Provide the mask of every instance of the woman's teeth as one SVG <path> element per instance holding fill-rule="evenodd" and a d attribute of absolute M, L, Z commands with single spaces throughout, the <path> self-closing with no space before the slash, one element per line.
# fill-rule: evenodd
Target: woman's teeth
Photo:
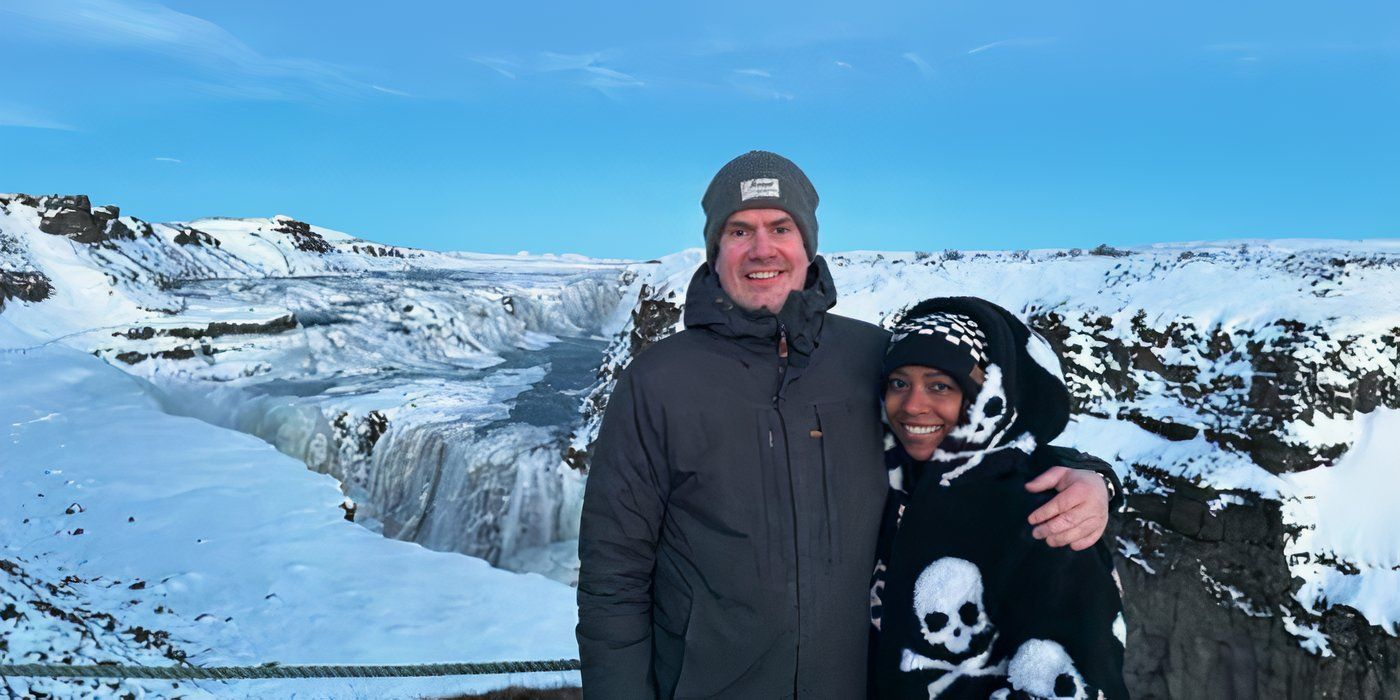
<path fill-rule="evenodd" d="M 925 435 L 934 433 L 942 430 L 942 425 L 930 426 L 920 426 L 905 424 L 905 431 L 912 435 Z"/>

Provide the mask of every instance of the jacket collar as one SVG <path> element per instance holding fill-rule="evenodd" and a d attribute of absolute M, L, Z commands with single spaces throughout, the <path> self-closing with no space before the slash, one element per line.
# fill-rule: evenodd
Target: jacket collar
<path fill-rule="evenodd" d="M 751 311 L 739 307 L 721 287 L 718 278 L 708 263 L 703 263 L 693 276 L 688 288 L 684 312 L 684 323 L 687 328 L 703 328 L 723 337 L 739 340 L 757 340 L 766 343 L 776 343 L 780 324 L 786 333 L 791 361 L 795 364 L 804 364 L 817 346 L 826 311 L 836 304 L 835 286 L 825 261 L 821 256 L 816 256 L 809 266 L 806 284 L 802 290 L 791 292 L 779 313 L 775 315 L 765 310 Z"/>

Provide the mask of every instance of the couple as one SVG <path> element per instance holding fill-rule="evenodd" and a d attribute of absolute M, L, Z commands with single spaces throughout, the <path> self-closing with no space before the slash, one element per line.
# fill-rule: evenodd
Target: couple
<path fill-rule="evenodd" d="M 993 304 L 970 298 L 930 300 L 903 314 L 893 333 L 829 312 L 837 293 L 817 246 L 816 191 L 797 165 L 775 154 L 754 150 L 723 166 L 704 195 L 706 260 L 691 281 L 685 305 L 685 329 L 640 353 L 615 384 L 592 459 L 581 522 L 578 634 L 586 699 L 685 698 L 1054 697 L 1122 696 L 1122 619 L 1108 555 L 1099 540 L 1117 484 L 1106 464 L 1077 452 L 1045 446 L 1067 423 L 1068 401 L 1064 385 L 1031 356 L 1055 356 L 1021 321 Z"/>

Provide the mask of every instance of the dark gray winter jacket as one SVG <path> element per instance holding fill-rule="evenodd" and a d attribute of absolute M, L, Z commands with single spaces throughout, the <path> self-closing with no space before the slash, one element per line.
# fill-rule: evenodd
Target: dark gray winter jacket
<path fill-rule="evenodd" d="M 684 330 L 640 353 L 619 379 L 606 412 L 588 478 L 581 525 L 578 635 L 586 698 L 856 698 L 865 695 L 869 580 L 886 486 L 876 385 L 888 333 L 872 325 L 826 312 L 835 302 L 834 285 L 820 256 L 811 265 L 806 289 L 791 294 L 779 315 L 748 312 L 734 305 L 707 266 L 700 268 L 688 289 Z"/>

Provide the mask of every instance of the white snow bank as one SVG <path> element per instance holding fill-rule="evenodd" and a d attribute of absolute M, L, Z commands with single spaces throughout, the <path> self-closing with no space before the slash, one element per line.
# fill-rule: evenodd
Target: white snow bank
<path fill-rule="evenodd" d="M 344 499 L 333 478 L 310 471 L 256 438 L 162 412 L 140 382 L 88 355 L 52 346 L 28 351 L 0 351 L 0 484 L 0 551 L 24 560 L 29 574 L 56 581 L 67 575 L 145 584 L 137 591 L 125 585 L 91 589 L 91 607 L 129 615 L 125 622 L 169 631 L 197 665 L 377 663 L 416 663 L 575 658 L 573 590 L 537 575 L 518 575 L 494 569 L 481 560 L 383 538 L 345 520 L 340 505 Z M 534 674 L 529 676 L 367 681 L 256 681 L 228 686 L 206 683 L 200 686 L 220 696 L 311 697 L 407 697 L 499 687 L 510 683 L 577 684 L 577 674 Z M 25 650 L 11 644 L 7 660 L 23 660 Z"/>
<path fill-rule="evenodd" d="M 1307 495 L 1285 503 L 1285 516 L 1290 522 L 1306 526 L 1289 550 L 1290 555 L 1306 554 L 1313 563 L 1293 568 L 1306 581 L 1296 596 L 1301 604 L 1315 610 L 1340 603 L 1355 608 L 1370 621 L 1395 635 L 1400 616 L 1400 510 L 1395 505 L 1400 502 L 1400 410 L 1380 408 L 1357 419 L 1360 434 L 1349 451 L 1330 467 L 1320 467 L 1283 477 L 1298 493 Z M 1315 563 L 1317 556 L 1334 557 L 1355 566 L 1355 574 Z"/>

